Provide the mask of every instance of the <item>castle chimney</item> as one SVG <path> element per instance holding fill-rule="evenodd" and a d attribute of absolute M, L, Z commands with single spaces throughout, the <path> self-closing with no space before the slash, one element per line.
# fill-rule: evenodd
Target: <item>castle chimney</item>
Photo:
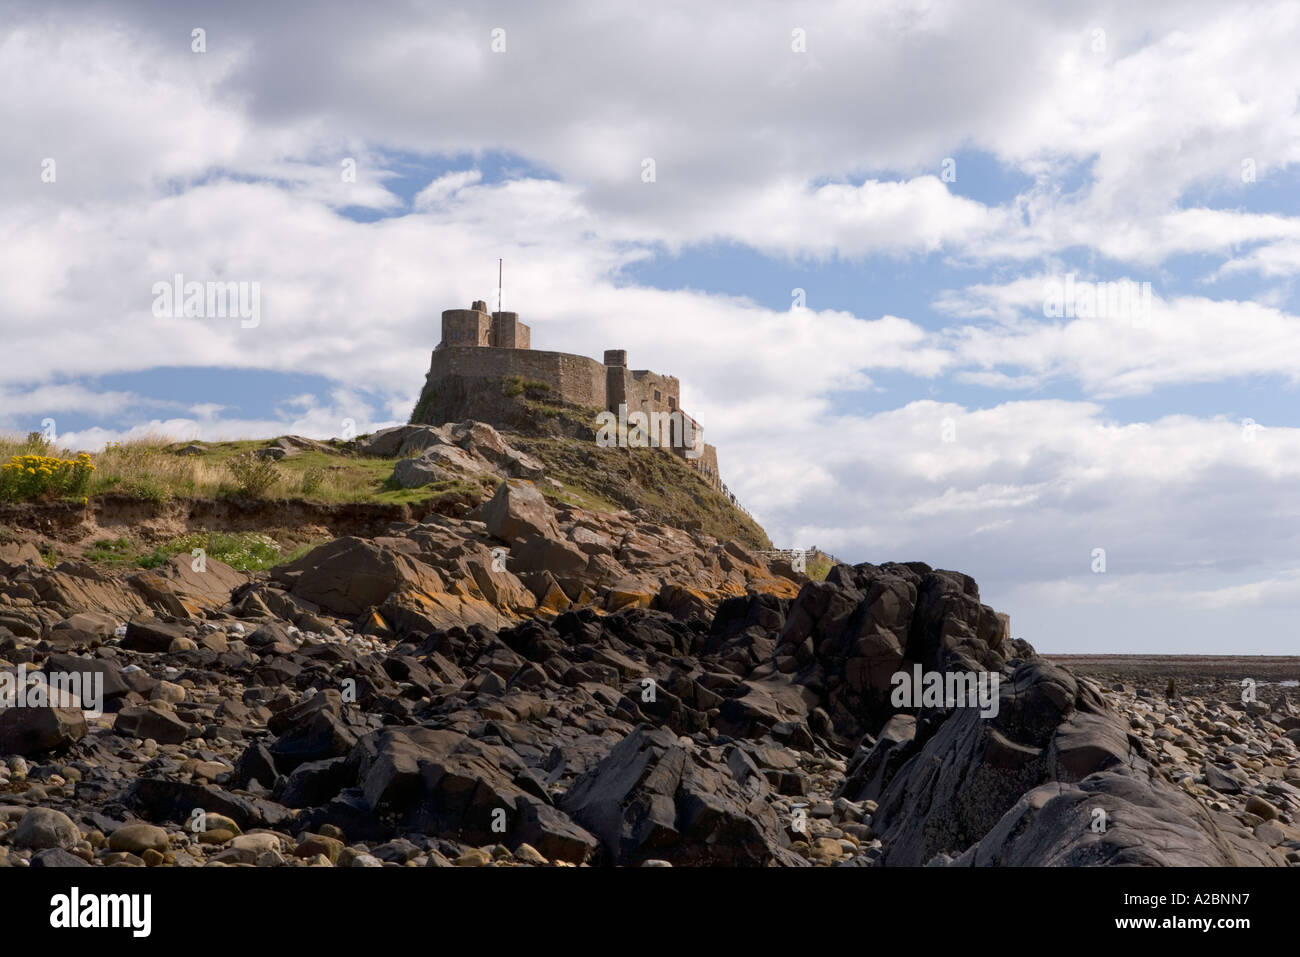
<path fill-rule="evenodd" d="M 627 355 L 626 350 L 605 350 L 603 364 L 606 366 L 623 367 L 627 367 Z"/>
<path fill-rule="evenodd" d="M 486 302 L 482 300 L 477 300 L 472 303 L 471 309 L 478 312 L 485 313 L 487 312 Z"/>

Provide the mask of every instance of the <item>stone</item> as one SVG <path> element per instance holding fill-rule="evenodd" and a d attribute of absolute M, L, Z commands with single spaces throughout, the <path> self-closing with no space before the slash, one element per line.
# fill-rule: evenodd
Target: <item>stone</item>
<path fill-rule="evenodd" d="M 509 479 L 501 484 L 492 498 L 481 507 L 482 518 L 490 535 L 507 543 L 532 535 L 548 539 L 561 539 L 554 511 L 534 485 L 530 482 L 518 479 Z"/>
<path fill-rule="evenodd" d="M 1272 804 L 1258 795 L 1252 795 L 1247 798 L 1244 809 L 1248 814 L 1253 814 L 1266 821 L 1276 819 L 1279 813 L 1277 808 Z"/>
<path fill-rule="evenodd" d="M 341 850 L 336 866 L 345 867 L 383 867 L 385 863 L 377 857 L 367 852 L 348 847 Z"/>
<path fill-rule="evenodd" d="M 13 835 L 13 842 L 14 847 L 42 850 L 49 848 L 70 848 L 82 839 L 77 827 L 69 817 L 61 812 L 50 808 L 35 807 L 25 813 Z"/>
<path fill-rule="evenodd" d="M 126 650 L 149 653 L 166 653 L 177 638 L 188 637 L 186 630 L 180 626 L 169 624 L 150 618 L 137 618 L 128 622 L 125 636 L 122 640 L 122 647 Z"/>
<path fill-rule="evenodd" d="M 88 730 L 85 716 L 79 708 L 28 707 L 24 708 L 13 707 L 0 710 L 0 753 L 27 756 L 64 750 L 84 738 Z"/>
<path fill-rule="evenodd" d="M 305 834 L 300 837 L 300 841 L 294 851 L 294 856 L 300 858 L 311 858 L 317 855 L 324 855 L 332 864 L 337 862 L 345 846 L 341 840 L 316 834 Z"/>
<path fill-rule="evenodd" d="M 50 847 L 33 854 L 30 863 L 30 867 L 55 868 L 80 867 L 88 867 L 92 865 L 83 858 L 60 847 Z"/>
<path fill-rule="evenodd" d="M 1207 785 L 1215 790 L 1225 794 L 1238 794 L 1242 789 L 1243 783 L 1226 771 L 1213 764 L 1208 763 L 1203 767 Z"/>
<path fill-rule="evenodd" d="M 516 802 L 517 822 L 511 836 L 518 846 L 529 846 L 537 854 L 547 860 L 558 860 L 576 864 L 586 863 L 600 846 L 597 838 L 552 806 L 530 795 L 518 798 Z"/>
<path fill-rule="evenodd" d="M 186 741 L 189 735 L 189 726 L 177 718 L 174 713 L 150 706 L 129 708 L 124 709 L 117 714 L 114 724 L 114 729 L 118 734 L 144 739 L 151 738 L 161 744 L 178 744 Z"/>
<path fill-rule="evenodd" d="M 417 457 L 400 460 L 395 465 L 392 478 L 394 484 L 402 488 L 418 488 L 437 482 L 454 480 L 492 471 L 491 464 L 453 445 L 436 445 L 421 452 Z"/>
<path fill-rule="evenodd" d="M 147 850 L 166 851 L 169 846 L 169 839 L 166 831 L 154 825 L 139 823 L 125 825 L 113 831 L 108 837 L 108 847 L 114 851 L 123 851 L 140 854 Z"/>
<path fill-rule="evenodd" d="M 248 576 L 215 559 L 207 556 L 199 568 L 195 567 L 195 560 L 189 555 L 172 556 L 159 567 L 140 572 L 127 579 L 131 586 L 141 593 L 149 604 L 162 614 L 183 618 L 200 618 L 204 612 L 218 609 L 229 602 L 232 591 L 248 582 Z M 139 641 L 139 634 L 133 640 L 129 626 L 126 641 Z M 192 641 L 189 635 L 175 635 L 187 641 Z M 160 635 L 153 643 L 161 644 Z"/>
<path fill-rule="evenodd" d="M 528 843 L 521 843 L 514 851 L 513 855 L 515 859 L 522 863 L 537 866 L 543 866 L 549 863 L 545 857 Z"/>

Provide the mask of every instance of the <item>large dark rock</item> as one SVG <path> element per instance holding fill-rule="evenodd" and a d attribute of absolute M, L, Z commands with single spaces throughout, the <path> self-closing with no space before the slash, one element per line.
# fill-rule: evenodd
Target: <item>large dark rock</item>
<path fill-rule="evenodd" d="M 576 824 L 556 808 L 532 796 L 521 796 L 516 803 L 516 823 L 510 835 L 510 841 L 515 846 L 524 843 L 531 844 L 544 858 L 578 864 L 587 862 L 599 847 L 599 840 L 589 832 Z"/>
<path fill-rule="evenodd" d="M 278 770 L 289 774 L 301 763 L 319 761 L 348 754 L 356 743 L 357 736 L 342 718 L 342 701 L 340 693 L 331 689 L 312 696 L 272 717 L 268 722 L 268 728 L 279 735 L 268 749 Z"/>
<path fill-rule="evenodd" d="M 106 702 L 126 696 L 130 689 L 121 674 L 121 666 L 110 660 L 99 658 L 88 658 L 70 654 L 52 653 L 46 660 L 44 670 L 48 673 L 56 672 L 101 675 L 103 684 L 102 693 Z"/>
<path fill-rule="evenodd" d="M 189 735 L 189 727 L 173 713 L 155 707 L 148 706 L 126 708 L 118 713 L 115 720 L 114 729 L 120 735 L 144 739 L 153 739 L 160 744 L 176 744 L 186 741 Z"/>
<path fill-rule="evenodd" d="M 243 830 L 282 827 L 291 817 L 290 811 L 277 803 L 249 796 L 233 794 L 215 785 L 201 785 L 160 778 L 150 777 L 134 780 L 122 799 L 124 803 L 142 817 L 154 823 L 168 822 L 183 825 L 190 820 L 195 808 L 228 816 Z"/>
<path fill-rule="evenodd" d="M 754 674 L 789 674 L 795 682 L 816 691 L 841 743 L 857 740 L 862 734 L 878 730 L 896 711 L 890 700 L 893 675 L 919 664 L 926 671 L 998 671 L 1007 661 L 1002 622 L 992 608 L 980 603 L 975 581 L 957 572 L 936 571 L 920 563 L 836 566 L 823 582 L 807 582 L 791 606 L 779 636 L 773 663 Z"/>
<path fill-rule="evenodd" d="M 390 729 L 362 738 L 352 755 L 365 804 L 376 814 L 394 814 L 406 828 L 432 834 L 448 834 L 477 844 L 499 841 L 510 828 L 518 801 L 527 794 L 514 780 L 525 767 L 518 757 L 505 748 L 480 742 L 458 732 L 414 727 Z"/>
<path fill-rule="evenodd" d="M 82 711 L 76 708 L 24 707 L 13 707 L 0 710 L 0 754 L 30 756 L 44 752 L 64 750 L 83 738 L 87 732 L 87 725 Z"/>
<path fill-rule="evenodd" d="M 1050 783 L 1027 792 L 978 842 L 952 862 L 958 866 L 1056 866 L 1239 867 L 1283 864 L 1282 857 L 1251 838 L 1250 832 L 1228 815 L 1216 815 L 1165 781 L 1123 771 L 1093 773 L 1076 784 Z"/>
<path fill-rule="evenodd" d="M 151 653 L 166 653 L 175 639 L 189 636 L 189 631 L 182 626 L 166 623 L 150 618 L 141 618 L 128 621 L 126 633 L 122 641 L 122 647 L 127 650 Z"/>
<path fill-rule="evenodd" d="M 985 719 L 976 708 L 956 709 L 896 772 L 885 786 L 872 827 L 884 843 L 884 864 L 919 867 L 935 858 L 957 858 L 966 863 L 1182 863 L 1225 864 L 1247 852 L 1198 805 L 1155 774 L 1141 742 L 1131 736 L 1095 686 L 1038 658 L 1018 664 L 1001 684 L 998 715 Z M 1101 835 L 1090 830 L 1094 808 L 1101 807 L 1111 818 L 1110 829 Z M 864 797 L 879 788 L 879 774 L 871 773 L 857 796 Z M 1150 843 L 1144 851 L 1128 847 L 1132 843 Z M 896 761 L 902 741 L 890 747 Z M 867 772 L 870 755 L 856 776 Z"/>
<path fill-rule="evenodd" d="M 580 776 L 559 803 L 562 810 L 601 840 L 608 863 L 637 864 L 649 858 L 663 858 L 675 864 L 713 864 L 733 866 L 803 863 L 790 851 L 779 820 L 767 801 L 770 791 L 761 775 L 747 775 L 742 786 L 726 763 L 714 764 L 694 749 L 684 748 L 670 731 L 640 727 L 624 739 L 596 767 Z"/>
<path fill-rule="evenodd" d="M 273 578 L 288 587 L 292 595 L 337 615 L 355 616 L 404 591 L 435 593 L 444 591 L 442 581 L 435 569 L 393 548 L 355 537 L 342 537 L 319 546 L 296 560 L 271 570 Z"/>
<path fill-rule="evenodd" d="M 480 517 L 486 523 L 488 534 L 509 544 L 530 535 L 535 535 L 550 539 L 561 539 L 554 511 L 534 485 L 530 481 L 510 479 L 501 484 L 492 498 L 480 507 Z"/>
<path fill-rule="evenodd" d="M 306 808 L 324 804 L 355 781 L 355 769 L 350 766 L 347 757 L 335 757 L 301 764 L 292 771 L 278 796 L 279 802 L 290 808 Z"/>

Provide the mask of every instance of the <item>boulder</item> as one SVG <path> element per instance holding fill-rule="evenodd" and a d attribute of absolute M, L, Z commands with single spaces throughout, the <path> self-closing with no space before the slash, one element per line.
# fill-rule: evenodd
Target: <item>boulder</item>
<path fill-rule="evenodd" d="M 1214 815 L 1195 800 L 1161 780 L 1122 769 L 1092 774 L 1077 783 L 1052 782 L 1028 791 L 974 844 L 952 862 L 956 866 L 1073 867 L 1120 866 L 1157 867 L 1231 867 L 1276 865 L 1283 862 L 1267 848 L 1249 839 L 1249 832 L 1228 817 Z"/>
<path fill-rule="evenodd" d="M 174 556 L 157 568 L 138 573 L 127 580 L 158 612 L 176 617 L 200 618 L 204 611 L 218 609 L 229 603 L 232 591 L 248 581 L 247 576 L 212 558 L 205 558 L 200 570 L 195 569 L 195 559 L 188 555 Z"/>
<path fill-rule="evenodd" d="M 492 498 L 480 507 L 481 518 L 485 523 L 489 534 L 510 544 L 531 534 L 550 539 L 560 539 L 560 534 L 554 511 L 542 495 L 532 483 L 524 480 L 510 479 L 501 484 Z"/>
<path fill-rule="evenodd" d="M 163 653 L 169 651 L 175 639 L 189 637 L 189 630 L 181 626 L 166 623 L 150 618 L 136 618 L 128 622 L 125 636 L 122 641 L 122 647 L 127 650 L 151 653 Z"/>
<path fill-rule="evenodd" d="M 36 807 L 26 812 L 13 834 L 12 842 L 15 847 L 39 850 L 56 847 L 66 849 L 76 844 L 81 838 L 81 833 L 72 820 L 61 812 L 50 808 Z"/>
<path fill-rule="evenodd" d="M 982 839 L 1028 792 L 1054 781 L 1054 788 L 1104 771 L 1146 776 L 1150 767 L 1142 752 L 1095 687 L 1036 657 L 1016 665 L 1000 683 L 997 715 L 985 718 L 975 707 L 956 708 L 920 746 L 900 752 L 908 758 L 885 785 L 872 826 L 883 842 L 883 862 L 894 865 L 921 866 L 937 855 L 957 856 Z M 875 786 L 857 794 L 858 799 L 874 793 Z"/>
<path fill-rule="evenodd" d="M 165 853 L 169 846 L 169 840 L 167 832 L 159 826 L 144 823 L 125 824 L 112 832 L 108 840 L 108 845 L 111 850 L 140 854 L 150 849 Z"/>
<path fill-rule="evenodd" d="M 123 709 L 115 716 L 114 729 L 119 735 L 144 739 L 151 738 L 161 744 L 176 744 L 184 742 L 189 737 L 189 727 L 172 712 L 154 707 L 132 707 Z"/>
<path fill-rule="evenodd" d="M 548 571 L 560 581 L 580 575 L 588 568 L 588 557 L 567 541 L 556 538 L 547 538 L 535 533 L 516 540 L 511 550 L 508 565 L 509 571 L 520 575 L 531 572 Z"/>
<path fill-rule="evenodd" d="M 358 440 L 358 451 L 365 456 L 388 458 L 416 454 L 433 445 L 450 441 L 441 429 L 425 425 L 406 425 L 381 430 L 371 435 Z"/>
<path fill-rule="evenodd" d="M 85 737 L 87 730 L 86 718 L 80 709 L 55 707 L 16 708 L 0 709 L 0 754 L 29 756 L 49 751 L 63 750 Z"/>
<path fill-rule="evenodd" d="M 782 826 L 767 800 L 768 788 L 761 775 L 749 775 L 743 784 L 735 779 L 732 769 L 724 762 L 712 763 L 695 751 L 684 748 L 669 730 L 639 727 L 620 742 L 597 766 L 578 777 L 560 801 L 560 809 L 599 839 L 609 863 L 634 866 L 648 859 L 664 859 L 675 865 L 704 864 L 731 866 L 802 863 L 789 849 Z"/>
<path fill-rule="evenodd" d="M 293 562 L 274 568 L 271 573 L 273 578 L 287 586 L 292 595 L 337 615 L 356 616 L 402 592 L 432 593 L 444 591 L 443 581 L 433 568 L 399 551 L 361 538 L 343 537 L 321 545 Z"/>

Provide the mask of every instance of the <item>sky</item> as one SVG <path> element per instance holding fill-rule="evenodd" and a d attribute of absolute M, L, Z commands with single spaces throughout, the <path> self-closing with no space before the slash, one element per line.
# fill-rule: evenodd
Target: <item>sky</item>
<path fill-rule="evenodd" d="M 846 561 L 916 560 L 969 573 L 1019 636 L 1046 653 L 1300 654 L 1295 616 L 1300 604 L 1300 412 L 1300 128 L 1300 3 L 767 2 L 346 3 L 0 2 L 0 432 L 50 431 L 77 450 L 143 434 L 209 440 L 292 433 L 321 438 L 404 423 L 417 399 L 445 309 L 497 298 L 497 259 L 504 260 L 503 305 L 531 326 L 533 347 L 596 356 L 623 347 L 631 365 L 680 377 L 683 403 L 717 448 L 724 481 L 780 547 L 819 547 Z M 224 316 L 166 301 L 178 275 L 183 283 L 237 283 L 247 311 Z"/>

